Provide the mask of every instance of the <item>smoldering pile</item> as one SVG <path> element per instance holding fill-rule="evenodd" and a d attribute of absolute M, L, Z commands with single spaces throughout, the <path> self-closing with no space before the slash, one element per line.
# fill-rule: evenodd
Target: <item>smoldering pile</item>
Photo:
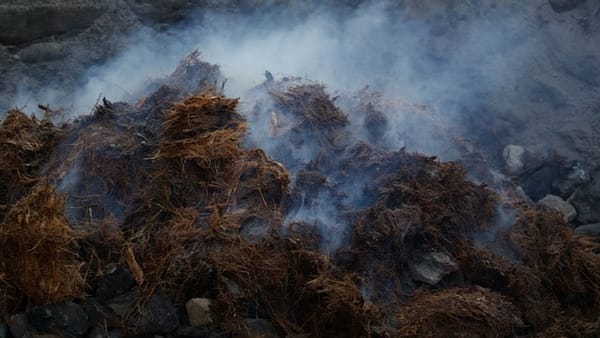
<path fill-rule="evenodd" d="M 154 85 L 155 91 L 134 105 L 104 101 L 91 113 L 61 126 L 11 110 L 0 127 L 0 293 L 3 318 L 15 336 L 51 333 L 62 336 L 113 335 L 138 336 L 157 334 L 173 337 L 210 336 L 473 336 L 591 335 L 600 328 L 600 261 L 597 243 L 587 237 L 575 236 L 559 215 L 532 208 L 515 197 L 502 197 L 486 186 L 469 181 L 460 165 L 400 149 L 392 152 L 377 143 L 387 119 L 372 100 L 359 99 L 353 109 L 362 114 L 370 136 L 362 140 L 351 133 L 349 117 L 339 109 L 322 85 L 289 79 L 268 82 L 256 89 L 266 98 L 257 104 L 249 120 L 264 121 L 263 128 L 252 128 L 238 110 L 238 100 L 222 96 L 218 68 L 202 61 L 194 53 L 184 60 L 170 78 Z M 254 147 L 246 129 L 271 139 L 267 151 Z"/>

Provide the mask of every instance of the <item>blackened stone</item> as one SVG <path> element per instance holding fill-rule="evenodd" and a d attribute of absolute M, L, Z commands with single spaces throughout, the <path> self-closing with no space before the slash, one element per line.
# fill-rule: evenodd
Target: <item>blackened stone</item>
<path fill-rule="evenodd" d="M 3 321 L 0 318 L 0 338 L 6 338 L 7 332 L 7 328 Z"/>
<path fill-rule="evenodd" d="M 208 338 L 213 337 L 216 335 L 208 328 L 199 328 L 190 326 L 188 327 L 182 327 L 177 330 L 175 334 L 175 337 L 187 337 Z"/>
<path fill-rule="evenodd" d="M 578 189 L 568 201 L 574 206 L 578 214 L 577 221 L 582 224 L 596 223 L 600 222 L 600 179 L 594 179 L 588 184 Z"/>
<path fill-rule="evenodd" d="M 591 236 L 600 237 L 600 223 L 596 223 L 592 224 L 588 224 L 580 226 L 574 229 L 574 233 L 580 235 L 584 235 Z"/>
<path fill-rule="evenodd" d="M 170 333 L 176 330 L 180 326 L 177 309 L 169 299 L 159 294 L 155 294 L 151 298 L 149 302 L 141 306 L 139 313 L 135 314 L 130 320 L 130 324 L 133 325 L 138 333 L 143 334 L 159 333 L 164 334 Z"/>
<path fill-rule="evenodd" d="M 563 198 L 567 198 L 571 196 L 576 189 L 581 186 L 590 182 L 590 175 L 583 165 L 577 161 L 573 161 L 564 165 L 563 165 L 558 168 L 556 177 L 552 184 L 553 193 Z"/>
<path fill-rule="evenodd" d="M 102 276 L 98 282 L 98 285 L 96 293 L 99 298 L 104 299 L 109 299 L 122 294 L 130 290 L 135 284 L 135 280 L 130 272 L 119 264 L 111 264 L 108 268 L 107 272 Z"/>
<path fill-rule="evenodd" d="M 19 337 L 17 338 L 26 337 L 32 337 L 32 330 L 27 322 L 25 314 L 18 314 L 10 317 L 9 328 L 11 333 L 13 337 Z"/>
<path fill-rule="evenodd" d="M 26 313 L 27 321 L 38 331 L 44 333 L 59 333 L 65 337 L 81 337 L 89 330 L 88 315 L 81 306 L 73 302 L 68 302 L 36 307 Z"/>
<path fill-rule="evenodd" d="M 132 290 L 128 292 L 118 296 L 106 301 L 107 306 L 119 316 L 124 317 L 129 311 L 133 305 L 136 299 L 136 290 Z"/>
<path fill-rule="evenodd" d="M 89 323 L 100 323 L 103 330 L 106 327 L 118 327 L 122 325 L 122 316 L 115 313 L 113 309 L 107 305 L 99 301 L 93 297 L 88 297 L 81 304 L 85 311 L 88 315 L 88 319 Z"/>
<path fill-rule="evenodd" d="M 550 166 L 545 166 L 522 178 L 522 182 L 521 186 L 526 193 L 532 200 L 537 202 L 539 200 L 552 192 L 552 184 L 554 175 L 554 171 Z"/>

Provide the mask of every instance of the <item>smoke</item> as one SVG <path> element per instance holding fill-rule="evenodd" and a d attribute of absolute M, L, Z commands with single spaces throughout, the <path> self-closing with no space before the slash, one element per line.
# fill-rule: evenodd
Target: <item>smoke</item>
<path fill-rule="evenodd" d="M 149 81 L 169 74 L 181 58 L 197 47 L 205 60 L 219 65 L 227 78 L 226 95 L 241 97 L 241 108 L 250 121 L 249 142 L 271 153 L 278 147 L 266 132 L 270 114 L 268 102 L 258 114 L 251 114 L 261 99 L 251 89 L 264 83 L 264 70 L 269 70 L 277 79 L 286 76 L 297 76 L 326 84 L 330 93 L 343 96 L 339 103 L 350 115 L 352 136 L 359 140 L 369 140 L 362 116 L 352 108 L 359 104 L 356 94 L 368 85 L 370 93 L 380 93 L 383 104 L 373 107 L 385 116 L 387 123 L 379 142 L 391 151 L 406 146 L 409 150 L 427 152 L 446 160 L 456 159 L 460 154 L 450 141 L 454 137 L 468 137 L 472 131 L 465 110 L 475 112 L 485 98 L 493 98 L 505 88 L 514 88 L 523 60 L 531 56 L 533 47 L 528 47 L 527 28 L 529 23 L 506 8 L 483 5 L 470 18 L 451 11 L 442 3 L 430 8 L 416 10 L 385 1 L 363 3 L 351 12 L 342 14 L 322 6 L 302 19 L 295 18 L 288 23 L 281 16 L 284 12 L 260 12 L 250 15 L 203 12 L 191 13 L 186 23 L 165 32 L 158 32 L 148 29 L 137 32 L 127 39 L 127 49 L 115 58 L 92 68 L 85 75 L 86 83 L 73 93 L 62 93 L 57 89 L 45 89 L 40 96 L 43 102 L 66 107 L 73 115 L 89 112 L 102 94 L 112 101 L 131 101 L 143 94 Z M 289 220 L 307 220 L 326 225 L 322 232 L 327 235 L 341 227 L 336 211 L 327 207 L 326 198 L 322 198 L 309 205 L 304 205 L 289 215 Z M 306 147 L 290 157 L 297 163 L 284 163 L 292 169 L 308 162 L 316 151 Z M 356 184 L 343 186 L 353 203 L 356 199 Z M 21 93 L 19 100 L 29 102 L 34 93 Z M 332 240 L 328 249 L 339 244 L 339 240 Z"/>

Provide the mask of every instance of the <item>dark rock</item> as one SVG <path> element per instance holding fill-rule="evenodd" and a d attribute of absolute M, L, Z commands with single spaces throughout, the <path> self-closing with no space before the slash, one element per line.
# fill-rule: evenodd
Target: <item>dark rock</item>
<path fill-rule="evenodd" d="M 121 317 L 124 317 L 129 311 L 134 303 L 136 299 L 136 292 L 137 291 L 133 290 L 118 296 L 106 301 L 107 306 L 116 314 Z"/>
<path fill-rule="evenodd" d="M 596 236 L 596 237 L 600 236 L 600 223 L 595 223 L 591 224 L 588 224 L 580 226 L 574 229 L 574 233 L 579 235 Z"/>
<path fill-rule="evenodd" d="M 577 161 L 573 161 L 565 165 L 560 166 L 557 170 L 556 178 L 552 181 L 552 189 L 554 193 L 564 198 L 570 197 L 573 192 L 579 187 L 590 182 L 590 175 L 583 165 Z"/>
<path fill-rule="evenodd" d="M 263 338 L 280 337 L 276 329 L 270 321 L 263 319 L 257 318 L 259 319 L 244 319 L 243 323 L 247 330 L 247 336 L 252 337 L 265 337 Z"/>
<path fill-rule="evenodd" d="M 561 163 L 556 161 L 550 162 L 540 165 L 538 169 L 532 171 L 530 170 L 520 176 L 518 180 L 526 193 L 533 201 L 537 201 L 545 196 L 550 194 L 559 196 L 564 199 L 568 198 L 580 187 L 590 182 L 590 175 L 583 165 L 577 161 L 573 161 L 566 163 Z"/>
<path fill-rule="evenodd" d="M 526 193 L 533 201 L 537 201 L 552 192 L 552 184 L 554 175 L 552 167 L 545 166 L 520 179 L 522 180 L 521 186 Z"/>
<path fill-rule="evenodd" d="M 98 281 L 98 285 L 96 295 L 102 299 L 110 299 L 129 291 L 135 284 L 135 279 L 129 271 L 119 264 L 110 264 L 107 271 Z"/>
<path fill-rule="evenodd" d="M 6 338 L 7 332 L 7 328 L 3 321 L 0 318 L 0 338 Z"/>
<path fill-rule="evenodd" d="M 27 321 L 38 331 L 44 333 L 59 333 L 63 336 L 68 337 L 81 337 L 89 330 L 88 315 L 81 306 L 73 302 L 68 302 L 35 307 L 26 313 Z"/>
<path fill-rule="evenodd" d="M 25 337 L 30 338 L 28 337 L 33 337 L 32 330 L 27 321 L 25 314 L 18 314 L 10 317 L 9 326 L 10 332 L 13 337 L 20 338 Z"/>
<path fill-rule="evenodd" d="M 583 224 L 597 223 L 600 222 L 600 180 L 594 179 L 588 184 L 576 190 L 573 195 L 568 201 L 574 206 L 578 214 L 577 221 Z"/>
<path fill-rule="evenodd" d="M 117 327 L 121 326 L 122 322 L 122 316 L 115 313 L 113 309 L 108 306 L 101 303 L 96 299 L 92 297 L 88 297 L 83 301 L 82 306 L 84 310 L 88 315 L 88 319 L 89 323 L 101 323 L 102 328 L 107 327 Z"/>
<path fill-rule="evenodd" d="M 549 3 L 552 8 L 555 12 L 560 13 L 570 11 L 574 9 L 579 5 L 586 1 L 584 0 L 548 0 Z"/>
<path fill-rule="evenodd" d="M 553 149 L 548 146 L 544 144 L 533 144 L 525 147 L 525 165 L 526 169 L 531 169 L 539 167 L 545 164 L 553 162 L 557 158 L 557 154 Z"/>
<path fill-rule="evenodd" d="M 181 327 L 176 331 L 175 336 L 178 337 L 190 337 L 203 338 L 207 338 L 215 336 L 211 330 L 207 328 L 187 327 Z"/>
<path fill-rule="evenodd" d="M 177 309 L 169 299 L 159 294 L 153 295 L 148 303 L 142 305 L 137 313 L 133 315 L 129 322 L 129 324 L 134 326 L 139 334 L 146 334 L 157 333 L 166 334 L 175 331 L 179 326 L 179 319 Z"/>

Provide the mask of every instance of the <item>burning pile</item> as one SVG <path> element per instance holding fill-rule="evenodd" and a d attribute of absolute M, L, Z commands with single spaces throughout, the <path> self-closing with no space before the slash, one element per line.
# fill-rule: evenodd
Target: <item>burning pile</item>
<path fill-rule="evenodd" d="M 597 244 L 588 238 L 574 236 L 561 218 L 510 199 L 503 199 L 486 186 L 470 182 L 458 163 L 442 163 L 432 157 L 387 149 L 376 140 L 387 119 L 370 105 L 365 110 L 369 139 L 364 141 L 349 132 L 350 121 L 320 85 L 287 80 L 264 83 L 265 101 L 257 105 L 253 116 L 268 122 L 262 132 L 270 138 L 268 154 L 247 141 L 248 122 L 238 113 L 238 100 L 222 96 L 215 81 L 218 68 L 198 60 L 194 53 L 162 84 L 154 84 L 155 92 L 135 105 L 105 101 L 93 113 L 58 128 L 46 118 L 41 121 L 16 111 L 10 112 L 0 127 L 0 291 L 2 315 L 11 326 L 24 316 L 31 332 L 82 336 L 92 330 L 120 330 L 126 334 L 168 334 L 172 336 L 223 334 L 238 336 L 485 336 L 590 334 L 600 326 L 600 261 Z M 59 322 L 55 313 L 78 307 L 87 314 L 79 324 Z M 502 225 L 507 208 L 517 215 L 510 226 Z M 193 306 L 200 306 L 204 313 L 199 318 Z M 178 316 L 186 307 L 190 316 Z M 39 313 L 51 313 L 40 321 Z"/>

